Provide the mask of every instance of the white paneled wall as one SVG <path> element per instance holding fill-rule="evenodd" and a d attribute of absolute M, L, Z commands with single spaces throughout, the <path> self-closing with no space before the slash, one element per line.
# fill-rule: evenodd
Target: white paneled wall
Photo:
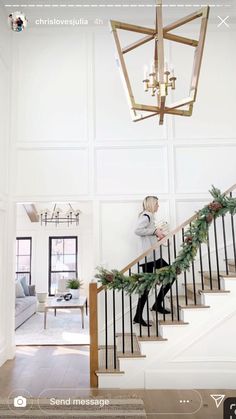
<path fill-rule="evenodd" d="M 225 191 L 234 181 L 236 174 L 235 164 L 234 164 L 236 156 L 236 144 L 228 144 L 225 140 L 224 144 L 207 145 L 201 143 L 198 145 L 177 145 L 175 148 L 175 169 L 176 173 L 175 184 L 175 189 L 177 193 L 191 193 L 204 194 L 209 187 L 213 184 Z M 223 168 L 223 176 L 222 172 L 221 168 Z"/>
<path fill-rule="evenodd" d="M 127 147 L 103 148 L 96 151 L 96 178 L 97 192 L 102 195 L 126 194 L 128 195 L 145 194 L 149 191 L 156 190 L 160 193 L 168 193 L 168 179 L 167 156 L 166 146 L 158 147 Z"/>
<path fill-rule="evenodd" d="M 12 262 L 13 259 L 12 236 L 13 231 L 11 226 L 13 225 L 11 216 L 12 212 L 12 205 L 10 204 L 8 191 L 9 159 L 10 137 L 10 101 L 11 63 L 11 37 L 7 25 L 7 17 L 2 8 L 0 6 L 0 89 L 1 93 L 0 98 L 0 268 L 0 359 L 0 365 L 14 355 L 13 346 L 13 330 L 14 308 L 14 281 L 11 274 Z"/>
<path fill-rule="evenodd" d="M 194 139 L 197 144 L 199 139 L 208 140 L 218 140 L 223 143 L 228 139 L 235 139 L 236 122 L 234 116 L 234 98 L 236 94 L 236 83 L 230 81 L 234 79 L 234 71 L 236 64 L 236 59 L 235 54 L 232 54 L 235 36 L 235 27 L 232 23 L 229 29 L 217 28 L 217 24 L 211 24 L 207 34 L 206 44 L 205 46 L 198 93 L 198 103 L 194 110 L 192 118 L 176 118 L 175 123 L 175 135 L 176 139 Z M 173 62 L 177 62 L 178 67 L 180 74 L 186 71 L 185 61 L 181 56 L 177 54 L 178 50 L 174 45 L 172 48 L 173 56 Z M 227 79 L 230 85 L 227 85 Z"/>
<path fill-rule="evenodd" d="M 17 141 L 32 143 L 40 141 L 45 142 L 70 142 L 87 141 L 87 106 L 86 81 L 87 59 L 86 50 L 87 42 L 85 33 L 76 31 L 38 30 L 31 29 L 15 39 L 15 59 L 18 60 L 17 75 L 20 85 L 18 92 L 18 112 Z"/>
<path fill-rule="evenodd" d="M 137 254 L 137 239 L 133 232 L 136 218 L 141 208 L 141 201 L 145 195 L 154 194 L 159 195 L 161 207 L 160 218 L 167 218 L 173 228 L 209 199 L 208 191 L 213 183 L 224 190 L 235 182 L 236 175 L 235 162 L 236 158 L 234 104 L 236 84 L 234 74 L 236 57 L 233 53 L 235 33 L 235 25 L 231 22 L 230 33 L 226 27 L 219 30 L 214 20 L 209 26 L 197 101 L 192 118 L 173 117 L 167 116 L 164 127 L 159 127 L 158 120 L 154 118 L 136 124 L 131 121 L 115 58 L 116 54 L 112 37 L 108 27 L 70 28 L 29 27 L 20 37 L 14 37 L 14 81 L 17 105 L 14 109 L 14 135 L 16 156 L 14 194 L 15 201 L 71 200 L 91 202 L 93 223 L 91 273 L 97 264 L 104 262 L 111 267 L 122 267 Z M 167 44 L 167 55 L 176 68 L 178 90 L 175 98 L 187 91 L 193 50 L 180 46 Z M 133 52 L 128 62 L 137 95 L 144 99 L 142 88 L 143 64 L 148 64 L 149 50 L 145 47 L 138 53 Z M 130 42 L 128 34 L 124 34 L 126 42 Z M 192 31 L 189 25 L 187 35 Z"/>
<path fill-rule="evenodd" d="M 44 149 L 40 148 L 36 149 L 26 149 L 19 149 L 17 153 L 17 165 L 18 173 L 16 185 L 16 194 L 18 195 L 22 190 L 29 196 L 39 195 L 44 196 L 51 196 L 56 194 L 60 195 L 65 193 L 72 196 L 83 195 L 88 194 L 88 149 L 74 149 L 58 148 Z"/>

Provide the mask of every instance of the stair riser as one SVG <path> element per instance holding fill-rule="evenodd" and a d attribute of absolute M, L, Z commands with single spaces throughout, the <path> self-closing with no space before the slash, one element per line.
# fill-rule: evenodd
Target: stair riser
<path fill-rule="evenodd" d="M 205 305 L 209 305 L 212 309 L 216 309 L 220 307 L 222 307 L 222 305 L 227 305 L 228 302 L 230 298 L 230 294 L 224 293 L 220 294 L 211 293 L 207 293 L 209 294 L 203 294 L 203 300 Z"/>
<path fill-rule="evenodd" d="M 221 280 L 222 288 L 222 289 L 229 290 L 231 294 L 233 294 L 236 298 L 236 278 L 225 279 L 225 278 Z"/>
<path fill-rule="evenodd" d="M 181 329 L 184 328 L 188 327 L 188 325 L 161 325 L 160 328 L 160 335 L 169 340 L 173 340 L 178 339 L 181 335 Z"/>
<path fill-rule="evenodd" d="M 206 314 L 209 313 L 210 308 L 198 308 L 194 309 L 186 309 L 182 310 L 182 316 L 184 321 L 187 322 L 191 323 L 192 325 L 197 324 L 198 324 L 206 318 Z"/>

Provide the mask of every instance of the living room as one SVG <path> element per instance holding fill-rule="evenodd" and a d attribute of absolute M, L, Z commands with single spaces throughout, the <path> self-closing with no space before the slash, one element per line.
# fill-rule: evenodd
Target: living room
<path fill-rule="evenodd" d="M 55 204 L 48 202 L 46 203 L 37 203 L 37 210 L 35 205 L 17 204 L 17 214 L 16 265 L 16 278 L 21 286 L 21 281 L 33 287 L 34 296 L 29 298 L 22 298 L 22 289 L 17 299 L 16 310 L 16 345 L 39 344 L 89 344 L 89 337 L 88 318 L 85 314 L 88 314 L 87 306 L 88 284 L 81 279 L 91 276 L 91 272 L 86 271 L 92 264 L 91 257 L 92 235 L 91 209 L 89 203 L 68 203 L 58 204 L 56 209 Z M 78 295 L 85 299 L 83 311 L 83 328 L 81 323 L 82 319 L 78 320 L 80 316 L 80 309 L 71 310 L 64 307 L 64 316 L 60 316 L 62 310 L 57 310 L 57 317 L 51 309 L 47 313 L 47 322 L 46 329 L 44 324 L 45 306 L 49 295 L 50 300 L 54 300 L 53 296 L 61 298 L 64 305 L 64 296 L 70 292 L 68 282 L 71 278 L 79 281 Z M 50 206 L 56 215 L 60 211 L 60 219 L 51 219 L 50 212 Z M 72 210 L 76 207 L 77 218 L 67 212 Z M 63 217 L 63 211 L 68 214 L 69 220 L 67 216 Z M 45 219 L 45 209 L 47 214 Z M 76 300 L 76 296 L 72 299 Z"/>

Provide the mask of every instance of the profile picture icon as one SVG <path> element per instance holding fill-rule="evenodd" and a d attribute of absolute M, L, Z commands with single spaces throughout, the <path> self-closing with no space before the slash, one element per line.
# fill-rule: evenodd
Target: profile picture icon
<path fill-rule="evenodd" d="M 25 408 L 27 404 L 27 401 L 25 397 L 21 396 L 16 396 L 18 397 L 15 397 L 13 402 L 14 406 L 14 407 L 19 408 Z"/>
<path fill-rule="evenodd" d="M 15 13 L 10 13 L 8 17 L 8 21 L 11 29 L 15 32 L 22 32 L 26 27 L 28 22 L 26 16 L 21 12 L 13 12 Z"/>

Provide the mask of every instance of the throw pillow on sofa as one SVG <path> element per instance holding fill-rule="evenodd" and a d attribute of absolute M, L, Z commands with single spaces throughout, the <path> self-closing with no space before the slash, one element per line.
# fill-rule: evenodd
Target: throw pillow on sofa
<path fill-rule="evenodd" d="M 36 294 L 35 285 L 29 285 L 28 290 L 29 288 L 29 296 L 36 296 Z"/>
<path fill-rule="evenodd" d="M 25 276 L 24 275 L 21 279 L 20 277 L 20 281 L 24 291 L 25 296 L 29 296 L 30 295 L 29 291 L 29 287 L 26 281 L 27 281 Z"/>
<path fill-rule="evenodd" d="M 15 284 L 16 299 L 17 298 L 24 298 L 25 296 L 24 290 L 23 288 L 20 280 L 17 280 Z"/>

